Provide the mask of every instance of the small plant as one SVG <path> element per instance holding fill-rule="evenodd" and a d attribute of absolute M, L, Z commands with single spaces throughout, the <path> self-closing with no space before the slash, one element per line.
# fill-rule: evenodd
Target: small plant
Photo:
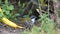
<path fill-rule="evenodd" d="M 4 0 L 3 4 L 2 1 L 3 0 L 0 0 L 0 7 L 1 7 L 4 14 L 4 16 L 6 16 L 8 18 L 13 18 L 14 15 L 11 13 L 14 8 L 14 6 L 7 1 L 9 0 Z"/>
<path fill-rule="evenodd" d="M 41 30 L 42 30 L 47 34 L 55 34 L 54 29 L 54 25 L 55 25 L 53 21 L 52 22 L 50 18 L 49 20 L 48 14 L 44 14 L 40 16 L 42 18 L 38 19 L 41 21 Z"/>

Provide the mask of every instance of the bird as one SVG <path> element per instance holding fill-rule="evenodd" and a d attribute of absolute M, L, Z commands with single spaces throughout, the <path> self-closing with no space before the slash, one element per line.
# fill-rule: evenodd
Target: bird
<path fill-rule="evenodd" d="M 30 17 L 30 21 L 25 23 L 25 25 L 26 29 L 31 30 L 35 22 L 36 17 L 33 15 Z"/>

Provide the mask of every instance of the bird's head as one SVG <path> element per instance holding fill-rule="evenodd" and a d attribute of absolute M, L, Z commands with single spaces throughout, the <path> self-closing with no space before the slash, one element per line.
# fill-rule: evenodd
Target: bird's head
<path fill-rule="evenodd" d="M 35 16 L 31 16 L 30 19 L 31 19 L 31 23 L 34 23 L 36 18 Z"/>
<path fill-rule="evenodd" d="M 36 19 L 36 16 L 31 16 L 30 19 Z"/>

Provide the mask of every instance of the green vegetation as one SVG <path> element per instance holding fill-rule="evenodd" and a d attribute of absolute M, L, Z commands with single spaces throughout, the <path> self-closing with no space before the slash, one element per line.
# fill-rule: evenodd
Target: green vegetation
<path fill-rule="evenodd" d="M 33 10 L 35 10 L 38 9 L 39 10 L 39 12 L 37 11 L 39 13 L 39 18 L 38 20 L 40 24 L 40 26 L 38 27 L 39 26 L 33 25 L 33 27 L 31 28 L 31 31 L 25 29 L 24 32 L 22 34 L 40 34 L 43 31 L 45 34 L 55 34 L 55 27 L 56 25 L 55 25 L 56 24 L 55 22 L 54 19 L 56 19 L 56 18 L 53 18 L 53 20 L 50 19 L 51 18 L 50 14 L 55 16 L 54 17 L 57 15 L 55 14 L 55 10 L 53 6 L 49 5 L 50 2 L 49 1 L 46 2 L 45 0 L 38 0 L 37 7 L 34 5 L 34 1 L 32 1 L 32 3 L 29 5 L 29 2 L 27 2 L 25 1 L 25 3 L 23 2 L 21 3 L 21 1 L 19 1 L 18 2 L 15 0 L 15 4 L 11 2 L 9 2 L 10 0 L 4 0 L 4 1 L 0 0 L 0 7 L 2 9 L 2 11 L 4 14 L 5 17 L 7 17 L 8 19 L 11 19 L 12 21 L 14 20 L 14 21 L 19 21 L 20 24 L 20 20 L 18 19 L 22 17 L 22 18 L 29 18 L 29 17 L 31 14 L 34 13 Z M 2 17 L 2 13 L 0 12 L 0 19 Z M 60 18 L 60 11 L 59 12 L 57 11 Z M 16 18 L 18 16 L 19 18 Z M 43 8 L 41 8 L 42 6 Z M 49 12 L 50 10 L 51 12 Z M 28 8 L 25 8 L 28 7 Z M 47 10 L 46 7 L 47 7 Z M 20 16 L 23 15 L 23 16 Z M 27 20 L 27 19 L 24 19 Z M 53 5 L 53 4 L 51 3 Z M 30 8 L 30 7 L 32 7 Z M 25 9 L 27 9 L 25 10 Z M 24 1 L 24 0 L 23 0 Z M 14 2 L 14 1 L 13 1 Z M 36 2 L 37 2 L 37 1 Z M 54 2 L 54 1 L 53 1 Z M 32 3 L 33 3 L 33 4 Z M 32 5 L 31 4 L 32 4 Z M 30 5 L 31 5 L 31 6 Z M 36 7 L 36 8 L 35 8 Z M 54 12 L 54 13 L 53 12 Z M 26 13 L 26 14 L 25 14 Z M 54 14 L 55 14 L 55 15 Z M 58 16 L 57 16 L 58 17 Z M 13 20 L 12 19 L 13 19 Z M 22 19 L 23 20 L 23 19 Z M 37 25 L 38 25 L 38 24 Z"/>

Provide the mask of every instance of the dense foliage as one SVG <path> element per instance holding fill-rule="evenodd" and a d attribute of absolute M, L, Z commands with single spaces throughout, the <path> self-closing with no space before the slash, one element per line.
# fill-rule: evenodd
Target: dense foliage
<path fill-rule="evenodd" d="M 0 18 L 4 16 L 2 16 L 4 14 L 5 17 L 7 17 L 8 19 L 11 19 L 13 21 L 18 23 L 20 23 L 21 21 L 24 22 L 25 21 L 25 22 L 27 21 L 28 22 L 29 20 L 28 20 L 30 18 L 31 15 L 33 15 L 36 16 L 37 18 L 36 18 L 36 21 L 39 21 L 40 26 L 37 26 L 38 25 L 38 23 L 37 24 L 35 23 L 31 29 L 31 31 L 28 30 L 26 31 L 26 29 L 24 30 L 24 33 L 21 34 L 40 34 L 43 31 L 44 33 L 46 33 L 46 34 L 55 34 L 55 30 L 57 26 L 57 18 L 58 16 L 60 17 L 60 13 L 58 13 L 58 11 L 56 12 L 56 10 L 55 9 L 57 9 L 55 8 L 54 3 L 55 1 L 54 0 L 0 0 L 0 7 L 2 9 L 2 12 L 3 14 L 1 14 L 1 12 L 0 12 Z M 19 19 L 22 18 L 22 19 Z M 20 20 L 22 20 L 20 21 Z M 26 19 L 25 18 L 26 18 Z M 24 20 L 25 19 L 25 20 Z M 24 25 L 24 24 L 23 24 Z M 26 24 L 27 25 L 27 24 Z M 35 25 L 36 24 L 36 25 Z M 55 26 L 56 26 L 56 27 Z"/>

